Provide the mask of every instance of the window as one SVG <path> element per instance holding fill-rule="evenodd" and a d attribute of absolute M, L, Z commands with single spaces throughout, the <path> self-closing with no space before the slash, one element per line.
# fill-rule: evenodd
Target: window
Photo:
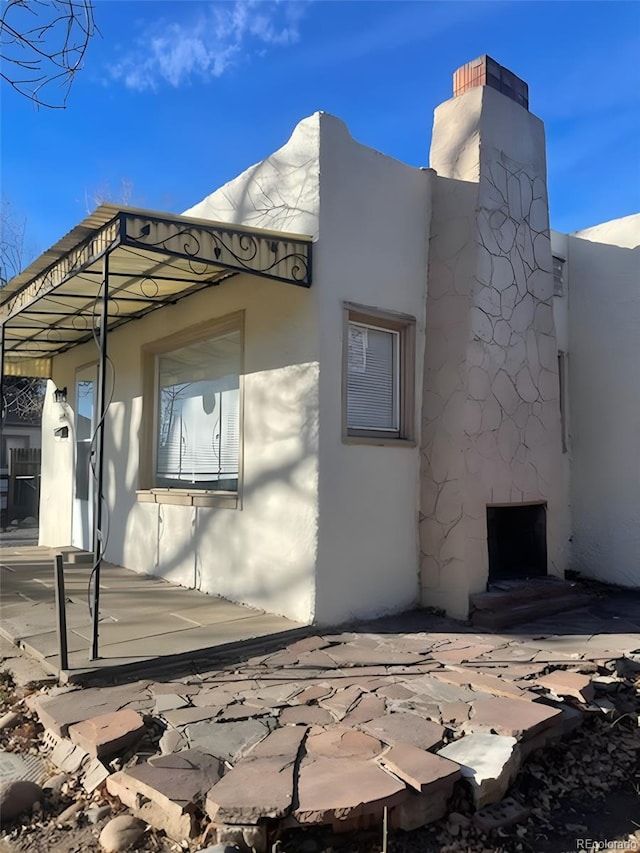
<path fill-rule="evenodd" d="M 567 454 L 569 441 L 568 424 L 568 384 L 567 380 L 568 374 L 568 354 L 562 351 L 558 351 L 558 369 L 559 391 L 559 399 L 561 423 L 561 432 L 562 452 Z"/>
<path fill-rule="evenodd" d="M 147 425 L 154 433 L 153 459 L 146 472 L 141 474 L 151 488 L 141 499 L 159 502 L 175 502 L 208 505 L 204 500 L 204 493 L 237 493 L 240 467 L 240 378 L 242 370 L 242 339 L 239 315 L 226 320 L 193 329 L 147 347 L 145 369 Z M 165 501 L 161 492 L 175 492 Z M 149 393 L 154 403 L 149 405 Z"/>
<path fill-rule="evenodd" d="M 412 439 L 413 429 L 414 363 L 414 318 L 384 313 L 354 306 L 347 306 L 344 354 L 344 433 L 347 439 L 384 440 Z"/>
<path fill-rule="evenodd" d="M 554 255 L 552 259 L 553 265 L 554 291 L 554 296 L 564 296 L 564 268 L 565 260 Z"/>

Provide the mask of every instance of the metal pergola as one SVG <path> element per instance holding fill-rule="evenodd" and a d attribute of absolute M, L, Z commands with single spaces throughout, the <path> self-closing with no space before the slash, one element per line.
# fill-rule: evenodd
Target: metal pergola
<path fill-rule="evenodd" d="M 5 375 L 51 378 L 54 357 L 94 339 L 99 352 L 97 415 L 95 435 L 95 478 L 93 526 L 93 568 L 91 578 L 92 637 L 90 659 L 98 658 L 99 583 L 103 552 L 103 479 L 104 433 L 108 406 L 106 396 L 107 340 L 109 331 L 206 288 L 214 287 L 235 276 L 245 274 L 310 288 L 312 237 L 132 208 L 103 204 L 45 253 L 0 289 L 0 402 L 3 398 Z"/>

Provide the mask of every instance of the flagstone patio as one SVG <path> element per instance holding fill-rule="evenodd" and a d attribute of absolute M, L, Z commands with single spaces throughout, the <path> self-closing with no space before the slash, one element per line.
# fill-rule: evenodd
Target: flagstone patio
<path fill-rule="evenodd" d="M 618 670 L 640 671 L 640 611 L 632 593 L 595 597 L 588 607 L 502 633 L 478 633 L 468 626 L 421 610 L 322 632 L 110 566 L 105 567 L 102 623 L 104 659 L 89 667 L 86 661 L 86 567 L 68 567 L 73 671 L 99 684 L 126 680 L 131 660 L 149 669 L 144 680 L 107 686 L 57 688 L 29 700 L 47 733 L 53 763 L 80 774 L 86 791 L 101 783 L 134 814 L 178 841 L 196 837 L 208 820 L 219 840 L 250 839 L 256 850 L 267 850 L 268 829 L 327 825 L 339 833 L 379 825 L 386 810 L 390 828 L 412 830 L 446 815 L 454 786 L 467 784 L 478 810 L 502 799 L 527 757 L 574 731 L 588 714 L 613 714 Z M 41 549 L 18 549 L 1 557 L 2 632 L 56 670 L 51 554 Z M 155 755 L 132 753 L 131 743 L 141 736 L 143 719 L 148 733 L 159 730 Z M 235 649 L 233 661 L 211 653 Z"/>

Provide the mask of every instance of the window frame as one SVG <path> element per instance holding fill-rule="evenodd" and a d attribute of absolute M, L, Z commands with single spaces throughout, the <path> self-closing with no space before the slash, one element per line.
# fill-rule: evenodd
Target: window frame
<path fill-rule="evenodd" d="M 568 453 L 569 449 L 569 404 L 568 387 L 569 357 L 567 352 L 559 349 L 557 353 L 558 365 L 558 377 L 559 399 L 561 434 L 561 443 L 563 455 Z"/>
<path fill-rule="evenodd" d="M 365 306 L 345 301 L 343 305 L 342 363 L 342 442 L 348 444 L 366 444 L 396 446 L 415 446 L 415 342 L 416 318 L 412 316 Z M 349 327 L 351 323 L 378 330 L 393 332 L 398 334 L 397 345 L 398 364 L 396 368 L 398 425 L 398 430 L 350 427 L 348 423 L 348 351 Z"/>
<path fill-rule="evenodd" d="M 552 265 L 554 289 L 554 296 L 559 297 L 563 297 L 565 294 L 565 279 L 566 259 L 558 255 L 552 255 Z"/>
<path fill-rule="evenodd" d="M 243 477 L 244 395 L 244 310 L 188 327 L 170 335 L 143 345 L 142 351 L 143 402 L 139 478 L 139 488 L 136 493 L 138 502 L 208 507 L 240 508 Z M 159 357 L 186 346 L 227 334 L 236 331 L 240 336 L 239 393 L 238 418 L 238 490 L 212 490 L 178 487 L 156 486 L 156 469 L 158 446 L 159 416 L 158 397 L 159 390 L 158 367 Z"/>

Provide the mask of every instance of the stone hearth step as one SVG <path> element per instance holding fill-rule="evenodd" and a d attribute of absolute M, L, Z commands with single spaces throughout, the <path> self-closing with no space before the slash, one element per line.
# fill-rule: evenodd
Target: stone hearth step
<path fill-rule="evenodd" d="M 492 583 L 488 591 L 470 596 L 470 616 L 472 624 L 476 627 L 492 630 L 497 630 L 528 622 L 554 614 L 587 606 L 591 601 L 591 597 L 583 591 L 580 586 L 557 578 L 548 577 L 519 581 L 501 581 Z"/>

